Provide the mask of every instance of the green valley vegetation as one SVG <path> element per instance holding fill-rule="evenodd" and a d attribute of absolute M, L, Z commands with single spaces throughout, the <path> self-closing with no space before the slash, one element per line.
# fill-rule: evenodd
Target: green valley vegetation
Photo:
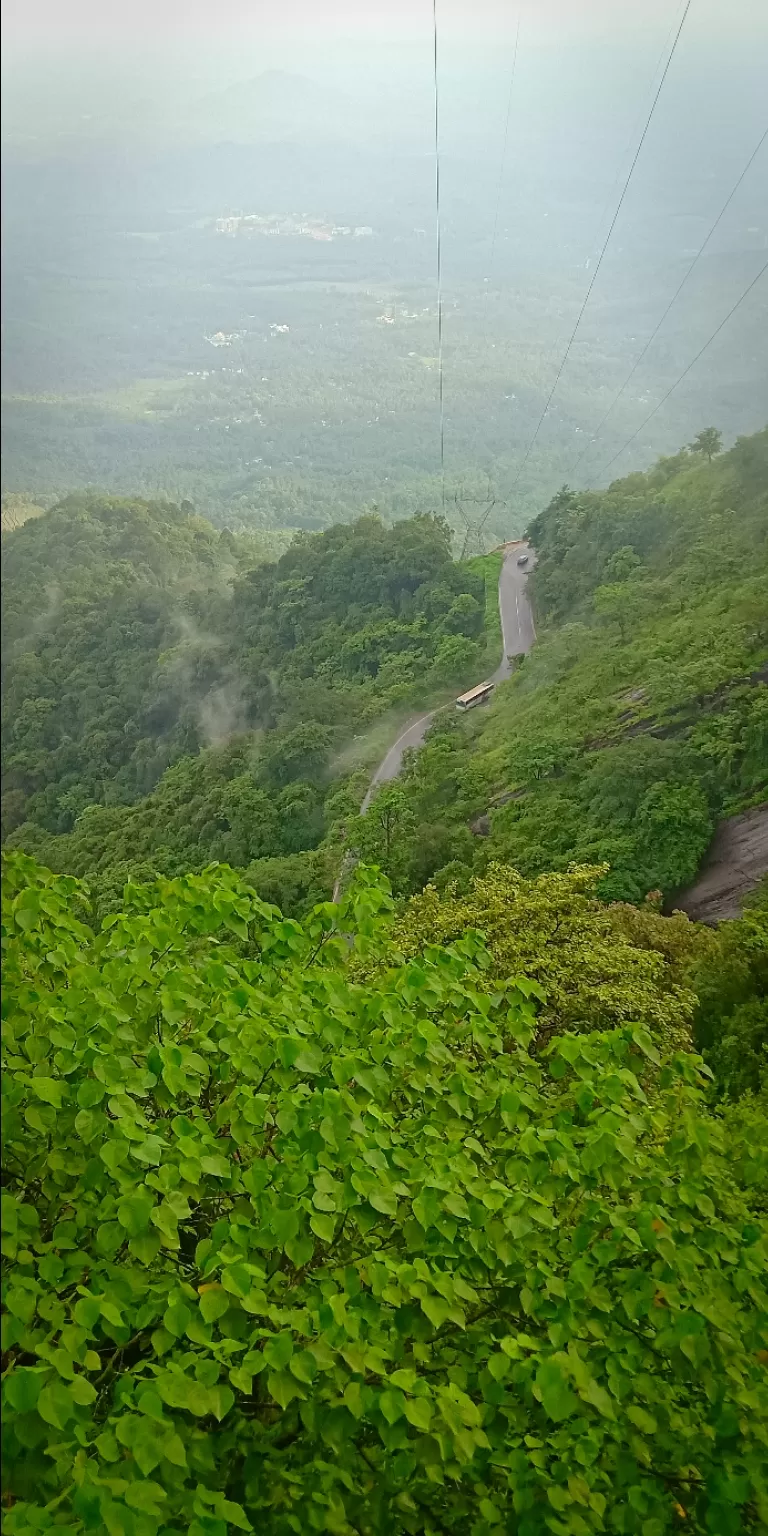
<path fill-rule="evenodd" d="M 416 892 L 428 878 L 463 888 L 494 861 L 512 865 L 525 876 L 566 869 L 573 863 L 609 866 L 598 887 L 605 899 L 635 902 L 656 890 L 668 898 L 693 879 L 718 819 L 765 800 L 768 773 L 768 431 L 738 441 L 728 453 L 720 453 L 719 433 L 708 428 L 688 450 L 598 492 L 561 491 L 529 527 L 538 560 L 530 582 L 537 622 L 537 645 L 508 682 L 497 687 L 491 707 L 464 720 L 442 715 L 398 784 L 385 789 L 349 837 L 366 858 L 382 864 L 399 893 Z"/>
<path fill-rule="evenodd" d="M 105 893 L 117 895 L 129 873 L 178 875 L 216 860 L 251 869 L 265 895 L 291 907 L 319 898 L 332 884 L 333 849 L 313 854 L 341 816 L 354 816 L 365 788 L 367 753 L 377 749 L 376 722 L 390 729 L 417 704 L 450 698 L 498 656 L 497 556 L 461 563 L 452 559 L 450 529 L 439 519 L 422 515 L 387 528 L 374 515 L 294 540 L 275 563 L 257 536 L 219 532 L 185 506 L 74 496 L 9 536 L 4 553 L 3 833 L 62 871 L 99 874 Z"/>
<path fill-rule="evenodd" d="M 103 922 L 93 923 L 88 890 L 16 853 L 6 861 L 4 885 L 3 1266 L 4 1529 L 12 1536 L 48 1531 L 217 1536 L 239 1530 L 282 1536 L 301 1530 L 421 1536 L 568 1536 L 756 1533 L 768 1524 L 768 1170 L 765 1099 L 751 1093 L 718 1106 L 690 1039 L 691 1014 L 701 1005 L 711 1031 L 720 1005 L 715 954 L 702 1004 L 680 979 L 700 945 L 694 925 L 644 910 L 599 907 L 588 870 L 535 883 L 499 875 L 477 892 L 487 939 L 446 901 L 430 894 L 403 921 L 380 874 L 359 866 L 341 906 L 321 904 L 301 923 L 286 919 L 230 869 L 130 886 Z M 767 930 L 757 911 L 740 937 L 728 937 L 735 1008 Z"/>
<path fill-rule="evenodd" d="M 331 891 L 344 846 L 383 868 L 399 897 L 415 893 L 430 881 L 463 889 L 496 862 L 533 876 L 579 864 L 606 867 L 598 889 L 604 899 L 637 902 L 656 889 L 669 898 L 694 877 L 717 820 L 764 799 L 768 776 L 767 433 L 741 440 L 726 454 L 709 428 L 685 451 L 600 493 L 561 492 L 530 528 L 538 563 L 529 580 L 537 616 L 538 644 L 486 708 L 462 719 L 445 709 L 399 780 L 381 789 L 365 817 L 357 816 L 370 771 L 407 719 L 492 670 L 500 647 L 496 591 L 499 556 L 455 562 L 442 520 L 423 515 L 388 527 L 372 515 L 317 535 L 301 534 L 280 554 L 257 536 L 216 531 L 188 506 L 73 497 L 4 539 L 4 836 L 54 868 L 89 878 L 97 900 L 111 905 L 128 877 L 176 876 L 218 860 L 247 870 L 263 896 L 298 916 Z"/>

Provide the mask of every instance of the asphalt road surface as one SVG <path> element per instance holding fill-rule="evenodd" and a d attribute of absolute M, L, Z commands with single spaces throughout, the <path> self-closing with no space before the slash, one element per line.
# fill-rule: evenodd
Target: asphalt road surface
<path fill-rule="evenodd" d="M 516 542 L 505 547 L 504 560 L 499 581 L 499 606 L 503 645 L 502 656 L 498 667 L 489 680 L 496 683 L 510 677 L 514 657 L 529 652 L 535 640 L 534 621 L 526 590 L 526 576 L 533 563 L 533 552 L 524 543 Z M 379 786 L 397 777 L 401 769 L 404 753 L 421 745 L 437 711 L 432 711 L 413 721 L 402 733 L 389 750 L 376 771 L 361 806 L 361 814 L 366 812 Z M 517 561 L 522 554 L 528 554 L 530 563 L 524 567 L 519 567 Z"/>

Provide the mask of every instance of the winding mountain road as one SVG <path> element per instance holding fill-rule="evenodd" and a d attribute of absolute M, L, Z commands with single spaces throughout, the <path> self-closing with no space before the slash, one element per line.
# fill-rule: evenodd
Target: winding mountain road
<path fill-rule="evenodd" d="M 503 649 L 499 665 L 489 680 L 495 683 L 503 681 L 510 676 L 514 657 L 528 653 L 536 639 L 532 612 L 526 589 L 526 577 L 533 561 L 533 551 L 522 541 L 513 541 L 504 546 L 504 558 L 499 580 L 499 604 Z M 405 751 L 421 746 L 432 722 L 439 711 L 435 710 L 420 716 L 407 727 L 392 745 L 374 774 L 361 806 L 361 815 L 366 812 L 378 788 L 400 774 Z M 524 567 L 518 567 L 517 561 L 522 554 L 528 554 L 531 563 Z"/>

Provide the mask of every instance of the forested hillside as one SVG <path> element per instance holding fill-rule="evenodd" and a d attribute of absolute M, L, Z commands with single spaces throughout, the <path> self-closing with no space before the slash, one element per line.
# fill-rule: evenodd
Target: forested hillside
<path fill-rule="evenodd" d="M 193 711 L 184 709 L 192 680 L 168 667 L 163 699 L 163 660 L 194 626 L 196 617 L 232 579 L 240 561 L 256 558 L 257 542 L 221 534 L 186 508 L 105 498 L 72 498 L 7 536 L 3 545 L 3 823 L 5 832 L 26 818 L 55 830 L 72 824 L 85 804 L 111 796 L 120 801 L 150 788 L 171 758 L 199 743 Z"/>
<path fill-rule="evenodd" d="M 616 482 L 606 491 L 574 494 L 565 488 L 530 526 L 539 561 L 530 579 L 537 619 L 538 643 L 510 681 L 497 688 L 491 707 L 466 720 L 442 716 L 400 783 L 386 790 L 351 835 L 364 853 L 384 866 L 398 891 L 414 891 L 423 883 L 426 846 L 433 851 L 432 868 L 440 883 L 463 882 L 498 859 L 527 874 L 566 868 L 573 861 L 611 866 L 600 884 L 603 896 L 636 902 L 654 889 L 670 895 L 694 876 L 718 818 L 766 799 L 768 768 L 768 430 L 720 454 L 709 436 L 648 472 Z"/>
<path fill-rule="evenodd" d="M 530 579 L 537 616 L 538 644 L 487 709 L 462 720 L 445 711 L 400 781 L 383 789 L 364 819 L 356 816 L 368 772 L 407 712 L 480 677 L 496 658 L 495 591 L 497 560 L 454 562 L 447 528 L 430 516 L 386 527 L 373 516 L 296 539 L 275 563 L 250 539 L 216 531 L 186 507 L 73 498 L 5 538 L 4 571 L 4 834 L 57 869 L 94 877 L 106 900 L 116 898 L 127 875 L 177 875 L 218 859 L 246 869 L 265 896 L 296 912 L 331 890 L 341 842 L 382 866 L 399 894 L 469 878 L 499 860 L 530 876 L 577 862 L 610 866 L 601 883 L 602 896 L 636 901 L 657 888 L 668 897 L 693 877 L 719 818 L 764 799 L 768 780 L 767 436 L 765 431 L 720 454 L 717 435 L 599 493 L 561 492 L 531 526 L 538 564 Z"/>
<path fill-rule="evenodd" d="M 220 533 L 186 507 L 100 498 L 72 498 L 8 537 L 4 560 L 3 831 L 58 868 L 80 874 L 99 872 L 107 889 L 117 893 L 130 872 L 179 874 L 218 859 L 242 867 L 261 861 L 262 888 L 289 905 L 333 883 L 327 860 L 306 858 L 297 870 L 294 856 L 316 848 L 340 814 L 354 814 L 364 787 L 344 793 L 351 772 L 365 760 L 365 733 L 378 721 L 476 680 L 490 653 L 497 660 L 496 580 L 499 561 L 458 563 L 452 558 L 450 532 L 439 519 L 418 516 L 387 529 L 375 516 L 298 539 L 272 564 L 253 538 Z"/>

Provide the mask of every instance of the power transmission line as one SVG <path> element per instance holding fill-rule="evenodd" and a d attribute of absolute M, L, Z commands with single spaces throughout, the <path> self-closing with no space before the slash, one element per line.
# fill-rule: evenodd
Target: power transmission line
<path fill-rule="evenodd" d="M 446 498 L 445 475 L 445 427 L 444 404 L 443 335 L 442 252 L 440 166 L 440 130 L 438 52 L 437 0 L 433 0 L 434 84 L 435 183 L 436 209 L 436 263 L 438 342 L 438 377 L 440 456 L 442 510 L 444 515 Z"/>
<path fill-rule="evenodd" d="M 644 109 L 642 107 L 633 123 L 632 130 L 623 153 L 615 176 L 601 213 L 600 220 L 596 226 L 598 233 L 602 228 L 613 202 L 616 190 L 621 183 L 621 168 L 630 152 L 633 143 L 643 121 Z M 651 91 L 659 70 L 662 66 L 676 29 L 677 22 L 673 19 L 667 33 L 666 37 L 651 74 Z"/>
<path fill-rule="evenodd" d="M 600 469 L 598 478 L 602 477 L 640 434 L 648 423 L 657 413 L 707 350 L 768 269 L 768 260 L 763 266 L 705 343 L 656 405 L 613 457 Z"/>
<path fill-rule="evenodd" d="M 493 271 L 502 191 L 504 178 L 509 132 L 520 32 L 520 17 L 518 16 L 515 39 L 504 133 L 493 225 L 489 266 L 489 281 Z"/>
<path fill-rule="evenodd" d="M 691 0 L 686 0 L 685 7 L 657 89 L 608 231 L 574 327 L 569 339 L 553 385 L 527 450 L 513 482 L 512 491 L 516 485 L 533 449 L 566 365 L 573 344 L 588 304 L 629 187 L 630 182 L 639 158 L 690 8 Z"/>
<path fill-rule="evenodd" d="M 519 46 L 521 19 L 518 15 L 516 28 L 498 182 L 489 261 L 489 275 L 485 280 L 483 303 L 483 345 L 487 345 L 488 333 L 487 309 L 488 301 L 488 285 L 494 269 L 498 227 L 503 186 Z M 464 550 L 471 531 L 479 539 L 496 502 L 495 496 L 473 530 L 465 517 L 466 531 Z M 673 21 L 653 72 L 652 81 L 661 66 L 675 29 Z M 602 226 L 620 178 L 618 171 L 614 182 L 597 226 L 598 231 Z M 480 429 L 476 428 L 474 435 L 475 442 Z M 635 138 L 634 129 L 629 143 Z M 640 116 L 635 127 L 643 120 Z M 490 470 L 488 473 L 490 486 Z"/>
<path fill-rule="evenodd" d="M 575 472 L 582 460 L 589 451 L 660 331 L 667 317 L 692 274 L 735 195 L 742 183 L 768 135 L 766 128 L 752 153 L 674 293 L 651 335 L 632 366 L 630 371 L 597 427 L 590 441 L 584 448 L 568 473 L 569 478 Z"/>
<path fill-rule="evenodd" d="M 495 204 L 488 270 L 488 275 L 485 279 L 482 307 L 482 351 L 488 346 L 488 304 L 489 284 L 493 274 L 506 161 L 518 54 L 521 20 L 518 14 L 513 52 Z M 491 472 L 488 468 L 488 497 L 485 510 L 474 526 L 458 502 L 458 497 L 454 498 L 458 510 L 465 523 L 465 533 L 461 558 L 465 557 L 471 536 L 479 541 L 497 500 L 496 494 L 491 495 Z M 476 425 L 472 437 L 472 447 L 476 446 L 481 426 Z"/>

